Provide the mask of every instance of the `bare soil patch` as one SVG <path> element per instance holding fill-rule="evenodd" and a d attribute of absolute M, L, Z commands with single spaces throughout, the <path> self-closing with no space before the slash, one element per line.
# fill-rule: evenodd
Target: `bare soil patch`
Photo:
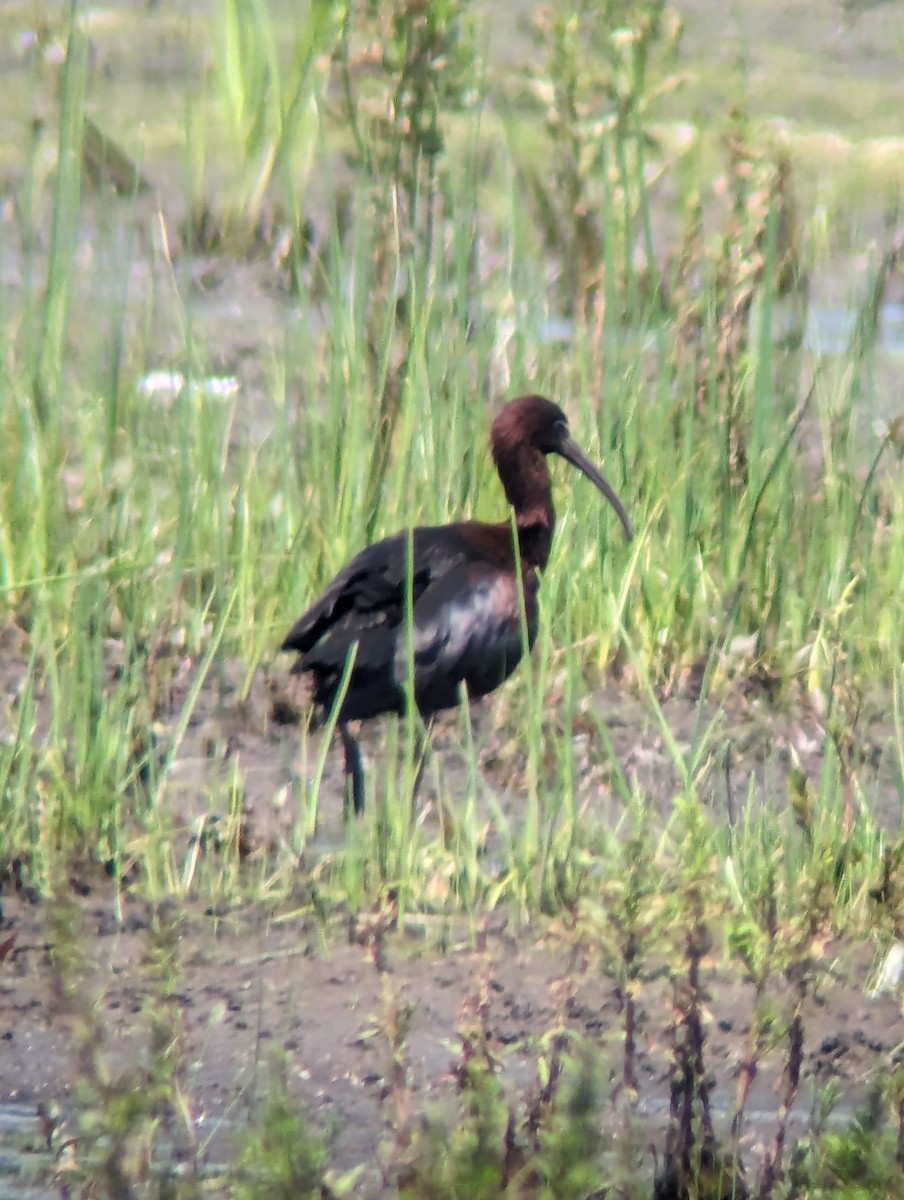
<path fill-rule="evenodd" d="M 620 1003 L 598 960 L 572 952 L 566 927 L 554 922 L 520 931 L 499 914 L 489 918 L 480 950 L 460 929 L 442 951 L 416 922 L 387 936 L 383 975 L 375 969 L 370 949 L 308 919 L 255 907 L 222 915 L 188 903 L 183 909 L 178 990 L 190 1105 L 200 1140 L 215 1161 L 227 1155 L 233 1131 L 247 1122 L 267 1085 L 274 1049 L 289 1056 L 291 1086 L 332 1141 L 332 1159 L 338 1168 L 368 1163 L 361 1194 L 381 1195 L 380 1162 L 388 1144 L 390 1055 L 385 1036 L 388 1003 L 414 1006 L 407 1042 L 417 1099 L 454 1105 L 453 1066 L 484 980 L 488 981 L 490 1048 L 515 1093 L 535 1086 L 539 1042 L 559 1020 L 563 979 L 577 984 L 566 1011 L 567 1025 L 602 1049 L 613 1101 L 618 1093 L 623 1042 Z M 46 906 L 15 893 L 4 898 L 5 928 L 16 935 L 15 947 L 0 968 L 0 1076 L 4 1102 L 37 1107 L 54 1101 L 71 1110 L 77 1077 L 68 1016 L 59 1010 Z M 904 1055 L 904 1018 L 896 996 L 868 999 L 864 987 L 873 956 L 835 944 L 825 947 L 818 990 L 805 1015 L 805 1080 L 793 1126 L 800 1133 L 817 1093 L 832 1079 L 841 1087 L 844 1116 L 865 1099 L 871 1074 L 888 1069 Z M 97 894 L 79 901 L 86 945 L 95 970 L 86 984 L 96 996 L 110 1069 L 124 1070 L 147 1054 L 144 1014 L 155 996 L 147 965 L 149 914 L 145 904 L 129 901 L 119 925 L 108 900 Z M 707 1048 L 716 1111 L 730 1116 L 737 1068 L 746 1050 L 754 995 L 715 959 L 708 965 L 709 1021 Z M 638 1056 L 641 1110 L 650 1124 L 650 1141 L 661 1143 L 667 1117 L 672 994 L 667 969 L 651 963 L 642 985 Z M 774 1127 L 783 1058 L 780 1047 L 756 1079 L 749 1110 L 747 1154 L 754 1159 Z M 792 999 L 779 984 L 773 998 L 780 1015 Z"/>

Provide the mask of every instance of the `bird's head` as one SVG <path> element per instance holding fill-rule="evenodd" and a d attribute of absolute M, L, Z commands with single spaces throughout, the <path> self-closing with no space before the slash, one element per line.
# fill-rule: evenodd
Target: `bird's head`
<path fill-rule="evenodd" d="M 543 455 L 556 454 L 567 460 L 593 483 L 615 509 L 628 540 L 632 539 L 633 531 L 625 509 L 617 495 L 602 474 L 589 460 L 571 436 L 566 415 L 556 404 L 538 395 L 518 397 L 506 404 L 493 421 L 491 432 L 493 456 L 501 475 L 505 464 L 527 449 L 538 451 Z"/>

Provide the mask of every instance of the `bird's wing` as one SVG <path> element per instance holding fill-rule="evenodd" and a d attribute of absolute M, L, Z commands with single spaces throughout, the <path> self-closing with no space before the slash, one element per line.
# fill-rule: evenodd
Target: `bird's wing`
<path fill-rule="evenodd" d="M 364 549 L 344 567 L 315 602 L 292 627 L 280 647 L 304 655 L 325 638 L 336 638 L 337 643 L 350 643 L 367 630 L 379 628 L 386 630 L 396 628 L 401 624 L 405 608 L 409 561 L 414 567 L 411 584 L 412 596 L 415 603 L 435 579 L 461 559 L 465 550 L 444 529 L 418 528 L 412 534 L 413 543 L 410 548 L 408 532 L 394 535 Z"/>
<path fill-rule="evenodd" d="M 414 606 L 414 621 L 410 646 L 406 642 L 403 628 L 399 631 L 395 660 L 395 676 L 400 687 L 406 685 L 409 669 L 413 669 L 417 705 L 425 714 L 458 704 L 460 683 L 465 682 L 471 696 L 480 696 L 494 689 L 514 670 L 524 651 L 524 632 L 519 582 L 513 572 L 484 563 L 463 562 L 452 568 L 426 590 Z M 536 582 L 532 576 L 523 590 L 528 644 L 532 643 L 536 620 Z"/>

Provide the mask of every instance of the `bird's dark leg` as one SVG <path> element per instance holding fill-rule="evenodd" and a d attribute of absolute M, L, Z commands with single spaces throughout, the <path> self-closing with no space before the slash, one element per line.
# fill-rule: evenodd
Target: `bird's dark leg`
<path fill-rule="evenodd" d="M 340 723 L 338 729 L 343 744 L 346 779 L 344 813 L 347 819 L 352 808 L 356 817 L 363 814 L 365 805 L 364 775 L 360 749 L 357 739 L 349 732 L 347 725 Z"/>

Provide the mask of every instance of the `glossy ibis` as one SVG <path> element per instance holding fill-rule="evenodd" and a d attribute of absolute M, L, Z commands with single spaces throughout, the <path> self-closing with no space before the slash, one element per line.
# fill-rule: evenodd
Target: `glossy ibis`
<path fill-rule="evenodd" d="M 336 721 L 344 747 L 347 796 L 358 814 L 364 809 L 364 779 L 359 746 L 347 722 L 406 711 L 409 678 L 413 678 L 413 704 L 424 719 L 460 703 L 462 683 L 473 699 L 497 688 L 515 669 L 523 653 L 521 610 L 516 564 L 519 559 L 529 649 L 536 637 L 538 573 L 547 565 L 555 519 L 545 455 L 558 454 L 583 473 L 613 505 L 629 541 L 633 535 L 628 517 L 615 492 L 570 436 L 565 413 L 549 400 L 533 395 L 512 400 L 497 414 L 491 429 L 492 454 L 508 500 L 514 510 L 518 544 L 517 557 L 510 521 L 492 524 L 469 521 L 402 532 L 371 545 L 350 561 L 291 629 L 280 648 L 300 655 L 292 671 L 312 677 L 314 703 L 324 715 L 331 711 L 339 694 L 350 653 L 354 655 Z M 410 627 L 404 614 L 411 604 Z"/>

